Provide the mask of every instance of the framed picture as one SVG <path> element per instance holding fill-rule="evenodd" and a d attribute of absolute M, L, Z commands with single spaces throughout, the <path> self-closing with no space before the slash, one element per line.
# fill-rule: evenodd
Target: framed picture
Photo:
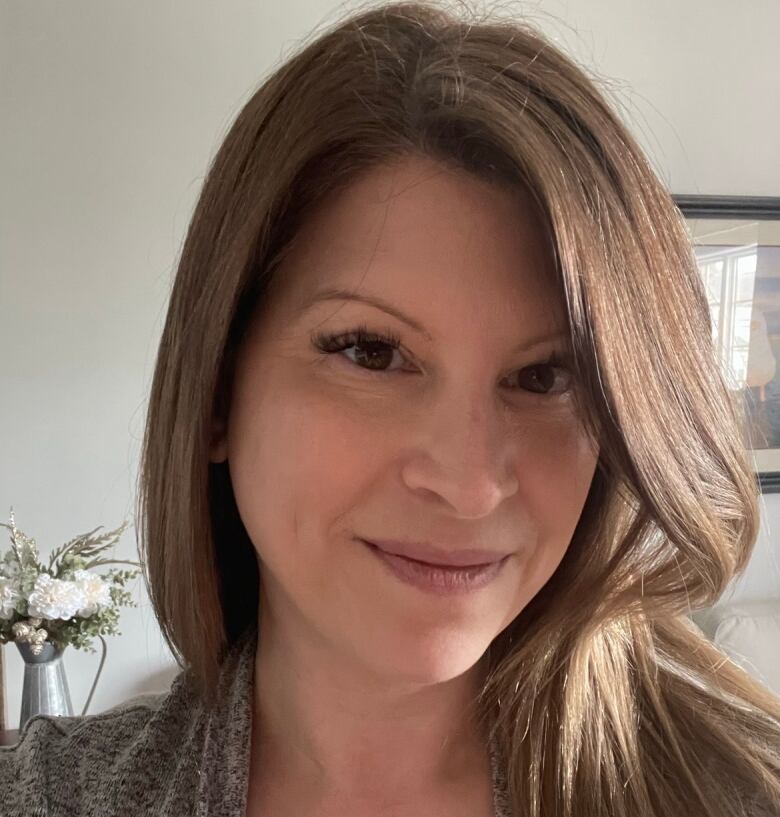
<path fill-rule="evenodd" d="M 742 392 L 748 425 L 747 432 L 762 493 L 780 492 L 780 197 L 743 197 L 675 195 L 674 200 L 686 219 L 709 302 L 713 328 L 713 337 L 727 380 L 733 389 Z"/>

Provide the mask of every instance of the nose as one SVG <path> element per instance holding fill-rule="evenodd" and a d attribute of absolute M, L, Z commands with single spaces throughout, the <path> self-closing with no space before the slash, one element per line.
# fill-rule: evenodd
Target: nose
<path fill-rule="evenodd" d="M 518 486 L 514 470 L 516 438 L 507 432 L 506 424 L 499 415 L 499 409 L 486 406 L 483 396 L 480 403 L 473 397 L 464 410 L 463 400 L 457 401 L 451 399 L 429 414 L 421 432 L 421 443 L 403 467 L 403 478 L 406 485 L 415 492 L 436 495 L 439 501 L 445 501 L 460 518 L 477 518 L 489 515 L 503 501 L 517 491 Z"/>

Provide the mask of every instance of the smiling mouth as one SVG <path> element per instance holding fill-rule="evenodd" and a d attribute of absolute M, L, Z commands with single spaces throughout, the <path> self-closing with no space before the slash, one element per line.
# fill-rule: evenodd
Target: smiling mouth
<path fill-rule="evenodd" d="M 402 559 L 406 562 L 410 562 L 414 564 L 446 571 L 453 573 L 459 573 L 479 571 L 498 563 L 504 561 L 507 557 L 490 562 L 476 562 L 465 565 L 454 565 L 442 564 L 439 562 L 427 562 L 422 559 L 416 559 L 412 556 L 406 556 L 402 553 L 395 553 L 380 547 L 364 538 L 362 542 L 373 550 L 382 555 L 393 557 L 395 559 Z"/>
<path fill-rule="evenodd" d="M 363 541 L 369 550 L 384 564 L 386 569 L 403 583 L 414 586 L 424 591 L 438 595 L 467 594 L 485 587 L 498 578 L 510 556 L 508 555 L 496 562 L 464 566 L 441 565 L 424 562 L 385 551 L 367 541 Z"/>
<path fill-rule="evenodd" d="M 479 564 L 472 564 L 461 566 L 450 565 L 428 562 L 399 554 L 388 553 L 386 554 L 409 562 L 431 568 L 457 573 L 477 570 L 488 567 L 496 563 L 490 562 Z M 382 552 L 379 548 L 369 543 L 370 547 Z"/>
<path fill-rule="evenodd" d="M 483 568 L 501 562 L 508 554 L 504 552 L 473 549 L 463 549 L 456 551 L 452 551 L 422 543 L 418 544 L 398 542 L 389 540 L 374 541 L 365 539 L 359 539 L 366 545 L 385 554 L 398 557 L 414 563 L 437 568 L 458 570 Z"/>

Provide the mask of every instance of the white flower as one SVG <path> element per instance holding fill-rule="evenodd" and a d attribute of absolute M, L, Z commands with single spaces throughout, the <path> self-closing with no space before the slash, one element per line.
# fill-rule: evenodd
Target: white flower
<path fill-rule="evenodd" d="M 19 599 L 24 599 L 23 594 L 16 589 L 11 579 L 4 578 L 0 578 L 0 619 L 11 619 L 15 612 L 15 606 Z"/>
<path fill-rule="evenodd" d="M 74 616 L 85 604 L 84 593 L 79 583 L 73 581 L 57 579 L 43 572 L 37 577 L 34 589 L 28 600 L 28 616 L 44 619 L 58 619 L 67 620 Z"/>
<path fill-rule="evenodd" d="M 83 605 L 78 612 L 78 616 L 88 617 L 94 614 L 100 606 L 110 606 L 111 602 L 110 587 L 101 577 L 86 570 L 78 570 L 73 572 L 76 582 L 81 588 L 84 599 Z"/>

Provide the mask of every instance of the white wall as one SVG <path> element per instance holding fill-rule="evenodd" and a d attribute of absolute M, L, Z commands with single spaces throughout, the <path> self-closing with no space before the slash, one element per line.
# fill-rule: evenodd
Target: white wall
<path fill-rule="evenodd" d="M 18 526 L 36 538 L 43 552 L 101 523 L 109 529 L 132 517 L 138 457 L 148 389 L 172 274 L 191 210 L 209 160 L 233 117 L 265 74 L 314 28 L 354 5 L 336 6 L 331 0 L 241 1 L 77 0 L 0 0 L 0 365 L 3 398 L 0 402 L 0 520 L 13 504 Z M 673 193 L 780 195 L 780 110 L 777 104 L 779 2 L 760 0 L 735 5 L 731 0 L 558 0 L 521 4 L 504 0 L 502 9 L 527 15 L 611 85 L 611 93 Z M 141 606 L 123 611 L 120 637 L 109 637 L 109 655 L 89 712 L 98 712 L 138 693 L 165 689 L 178 669 L 163 642 L 140 580 L 134 594 Z M 780 515 L 780 497 L 767 496 L 762 537 L 741 594 L 753 597 L 780 596 L 776 545 L 771 545 L 771 525 Z M 85 701 L 101 656 L 68 648 L 64 660 L 77 715 Z M 8 725 L 18 726 L 23 664 L 14 644 L 5 646 Z M 116 552 L 117 558 L 137 558 L 132 529 Z"/>

